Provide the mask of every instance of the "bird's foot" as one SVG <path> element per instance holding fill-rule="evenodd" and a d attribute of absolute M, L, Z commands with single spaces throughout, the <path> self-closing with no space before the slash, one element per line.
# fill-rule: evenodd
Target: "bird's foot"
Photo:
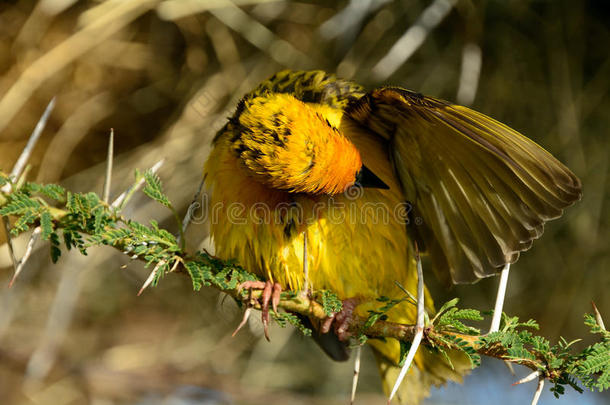
<path fill-rule="evenodd" d="M 270 341 L 268 328 L 270 319 L 269 310 L 269 303 L 276 313 L 280 299 L 282 288 L 280 284 L 267 281 L 247 281 L 237 286 L 238 293 L 245 289 L 249 290 L 251 294 L 253 290 L 262 290 L 262 295 L 260 301 L 265 338 Z M 252 304 L 251 299 L 247 304 L 248 306 L 245 312 L 242 321 L 233 334 L 233 337 L 243 326 L 249 317 Z"/>
<path fill-rule="evenodd" d="M 323 321 L 320 331 L 324 334 L 329 332 L 332 325 L 337 336 L 340 341 L 346 341 L 352 336 L 348 329 L 352 321 L 353 313 L 354 309 L 362 302 L 362 298 L 350 298 L 342 301 L 342 309 L 337 313 L 335 313 Z"/>

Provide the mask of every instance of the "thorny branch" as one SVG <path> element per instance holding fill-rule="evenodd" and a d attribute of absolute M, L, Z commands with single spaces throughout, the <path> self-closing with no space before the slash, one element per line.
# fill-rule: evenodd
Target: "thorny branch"
<path fill-rule="evenodd" d="M 146 262 L 154 268 L 140 293 L 150 284 L 154 285 L 164 273 L 179 272 L 190 275 L 196 290 L 203 285 L 209 285 L 231 296 L 251 309 L 261 309 L 260 299 L 263 291 L 252 291 L 248 294 L 239 290 L 237 285 L 255 276 L 232 263 L 222 261 L 205 252 L 190 255 L 180 247 L 175 237 L 155 224 L 148 228 L 122 217 L 116 204 L 110 204 L 98 199 L 97 205 L 103 209 L 108 221 L 97 235 L 91 227 L 81 226 L 77 232 L 90 236 L 89 245 L 105 244 L 130 255 L 135 259 Z M 578 389 L 573 377 L 574 369 L 568 369 L 565 363 L 550 364 L 543 350 L 533 350 L 520 357 L 499 339 L 489 339 L 489 335 L 481 335 L 479 330 L 458 323 L 459 328 L 435 323 L 438 315 L 424 325 L 422 345 L 438 349 L 461 350 L 473 360 L 474 356 L 487 356 L 526 366 L 538 374 L 542 380 L 549 379 L 555 384 L 570 385 Z M 375 319 L 354 314 L 347 330 L 351 336 L 361 341 L 371 338 L 393 338 L 409 344 L 417 334 L 417 325 L 408 325 L 391 322 L 379 315 Z M 321 322 L 328 318 L 329 310 L 318 299 L 316 291 L 309 295 L 283 291 L 278 307 L 289 313 L 297 313 Z M 44 206 L 45 211 L 52 221 L 52 233 L 82 225 L 71 223 L 74 207 L 55 207 Z M 159 180 L 151 171 L 145 174 L 147 187 L 154 188 L 143 191 L 150 197 L 175 211 L 162 192 Z M 12 186 L 8 192 L 0 191 L 0 211 L 11 204 L 11 193 L 18 192 L 19 188 Z M 148 245 L 157 245 L 157 254 L 133 254 L 134 245 L 145 250 Z M 30 222 L 32 228 L 43 227 L 43 235 L 46 231 L 41 217 Z M 142 183 L 142 178 L 138 178 L 128 195 Z M 16 216 L 5 211 L 0 214 L 7 222 L 10 216 Z M 591 368 L 593 374 L 606 373 L 608 370 Z M 387 304 L 388 298 L 374 300 L 380 305 Z M 597 321 L 598 333 L 607 334 Z M 9 177 L 0 172 L 0 176 L 9 182 Z M 210 272 L 205 277 L 195 272 Z M 155 242 L 146 242 L 151 234 Z M 76 216 L 74 222 L 82 221 L 82 217 Z M 564 344 L 561 348 L 567 349 L 571 344 Z M 531 326 L 527 322 L 518 325 Z M 128 232 L 136 234 L 141 231 L 141 235 L 133 235 Z M 502 329 L 495 334 L 503 334 Z M 533 336 L 525 334 L 525 339 Z M 599 389 L 607 389 L 602 384 Z M 459 310 L 477 312 L 475 310 Z"/>

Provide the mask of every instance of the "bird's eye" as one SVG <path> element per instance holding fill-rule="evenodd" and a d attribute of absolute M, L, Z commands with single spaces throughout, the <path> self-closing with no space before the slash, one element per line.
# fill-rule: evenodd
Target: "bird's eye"
<path fill-rule="evenodd" d="M 364 188 L 368 188 L 389 189 L 389 186 L 384 182 L 376 175 L 369 169 L 366 166 L 362 165 L 361 169 L 356 175 L 355 183 L 360 186 Z"/>

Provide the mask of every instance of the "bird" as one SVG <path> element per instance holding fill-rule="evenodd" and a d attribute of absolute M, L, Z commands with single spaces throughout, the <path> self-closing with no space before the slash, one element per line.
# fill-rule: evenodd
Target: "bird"
<path fill-rule="evenodd" d="M 399 87 L 386 86 L 367 91 L 363 86 L 320 70 L 306 71 L 283 70 L 264 81 L 240 100 L 234 112 L 212 141 L 212 149 L 204 168 L 204 180 L 212 211 L 210 230 L 218 258 L 234 260 L 265 281 L 265 302 L 272 294 L 274 306 L 280 290 L 305 291 L 330 290 L 343 300 L 357 299 L 350 307 L 357 314 L 366 316 L 378 297 L 397 299 L 405 296 L 398 283 L 415 296 L 417 287 L 416 258 L 419 251 L 430 259 L 428 267 L 445 284 L 471 283 L 499 272 L 506 265 L 516 261 L 542 233 L 545 222 L 560 217 L 564 209 L 581 198 L 581 183 L 577 176 L 543 148 L 510 127 L 471 109 Z M 453 368 L 437 354 L 421 350 L 416 354 L 414 366 L 398 394 L 399 403 L 419 403 L 428 393 L 430 386 L 460 380 L 471 366 L 460 353 L 451 353 Z M 399 369 L 400 346 L 396 340 L 368 340 L 375 355 L 386 393 L 390 390 Z M 349 357 L 347 345 L 335 330 L 321 330 L 318 324 L 317 341 L 331 358 L 342 361 Z M 416 318 L 416 306 L 404 301 L 387 312 L 387 320 L 412 325 Z M 427 312 L 434 313 L 433 300 L 425 289 L 425 304 Z"/>

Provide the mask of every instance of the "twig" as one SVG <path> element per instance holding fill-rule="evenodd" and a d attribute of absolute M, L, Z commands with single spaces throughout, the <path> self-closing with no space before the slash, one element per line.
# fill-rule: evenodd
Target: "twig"
<path fill-rule="evenodd" d="M 407 325 L 380 319 L 371 324 L 369 316 L 353 315 L 345 331 L 354 336 L 365 336 L 369 338 L 392 338 L 405 342 L 413 342 L 411 350 L 408 354 L 408 361 L 412 361 L 416 344 L 422 343 L 435 346 L 441 345 L 450 349 L 455 347 L 448 341 L 459 342 L 459 346 L 467 346 L 478 354 L 505 360 L 510 358 L 508 351 L 501 343 L 486 343 L 480 334 L 471 334 L 448 330 L 442 328 L 437 329 L 432 325 L 426 329 L 425 337 L 421 336 L 424 322 L 424 303 L 423 272 L 416 247 L 416 266 L 418 277 L 418 293 L 417 302 L 418 312 L 416 325 Z M 194 257 L 182 251 L 176 251 L 172 259 L 164 258 L 165 262 L 159 261 L 155 269 L 159 271 L 159 266 L 170 260 L 175 261 L 171 271 L 177 270 L 185 274 L 191 274 L 192 268 L 186 266 L 194 263 L 195 267 L 211 265 L 217 272 L 223 272 L 229 278 L 238 277 L 237 286 L 233 283 L 213 282 L 215 288 L 233 297 L 238 300 L 243 301 L 243 297 L 238 290 L 244 279 L 232 272 L 236 270 L 235 264 L 224 264 L 218 262 L 219 259 L 200 252 Z M 306 295 L 286 292 L 277 305 L 288 312 L 297 313 L 314 320 L 323 321 L 328 318 L 325 308 L 319 303 Z M 511 361 L 537 371 L 533 378 L 539 375 L 552 378 L 554 371 L 548 364 L 544 357 L 536 355 L 532 358 L 512 358 Z M 60 223 L 61 219 L 66 217 L 68 211 L 58 208 L 49 208 L 53 219 L 56 223 L 56 229 L 70 224 Z M 252 298 L 247 303 L 254 309 L 261 309 L 260 299 L 262 291 L 252 291 Z M 116 249 L 125 252 L 128 245 L 119 241 L 111 245 Z M 154 279 L 155 270 L 153 271 L 139 293 L 141 293 Z M 93 235 L 92 231 L 81 230 L 82 235 L 89 234 Z M 142 255 L 133 257 L 139 260 L 147 261 Z M 181 264 L 182 268 L 178 270 L 176 261 Z M 376 303 L 376 299 L 371 298 L 371 304 Z M 199 281 L 200 286 L 206 283 Z"/>
<path fill-rule="evenodd" d="M 114 130 L 115 129 L 111 128 L 110 133 L 108 147 L 106 167 L 106 171 L 104 184 L 103 191 L 102 200 L 107 203 L 108 203 L 111 185 L 112 172 L 113 168 L 114 143 Z"/>
<path fill-rule="evenodd" d="M 505 360 L 508 355 L 507 350 L 500 344 L 487 344 L 481 340 L 481 336 L 443 330 L 437 330 L 433 327 L 427 328 L 425 340 L 421 335 L 424 314 L 423 289 L 423 273 L 421 267 L 421 261 L 418 260 L 417 273 L 422 275 L 418 280 L 418 325 L 408 325 L 379 319 L 371 325 L 369 317 L 353 315 L 346 331 L 353 336 L 359 336 L 363 335 L 369 338 L 393 338 L 400 341 L 413 342 L 413 347 L 418 342 L 435 345 L 439 342 L 445 341 L 448 336 L 459 340 L 470 347 L 479 354 Z M 306 317 L 320 321 L 325 321 L 328 317 L 324 308 L 321 304 L 306 295 L 296 293 L 291 295 L 287 292 L 276 305 L 288 312 L 298 313 Z M 205 260 L 207 255 L 200 253 L 194 258 L 185 253 L 176 252 L 176 259 L 182 266 L 181 270 L 177 268 L 175 263 L 173 269 L 187 275 L 186 263 Z M 527 367 L 533 370 L 545 369 L 545 360 L 537 357 L 532 359 L 528 358 L 514 359 L 513 362 Z M 233 297 L 237 300 L 244 301 L 237 287 L 223 286 L 216 284 L 215 288 Z M 260 299 L 262 291 L 252 291 L 252 298 L 247 303 L 254 309 L 261 309 Z M 51 213 L 54 220 L 59 220 L 68 214 L 64 209 L 52 208 Z M 141 293 L 152 281 L 155 271 L 153 271 L 141 290 Z M 112 246 L 116 249 L 125 251 L 125 245 L 118 243 Z M 133 258 L 146 261 L 141 255 Z M 209 260 L 214 261 L 218 259 L 208 255 Z M 377 301 L 371 298 L 371 302 Z M 87 234 L 86 230 L 81 233 Z M 232 269 L 235 265 L 230 265 Z M 60 223 L 56 224 L 61 227 Z M 415 338 L 419 334 L 419 338 Z M 411 353 L 411 357 L 415 354 Z"/>
<path fill-rule="evenodd" d="M 25 252 L 23 256 L 19 261 L 13 276 L 9 284 L 9 288 L 11 288 L 19 275 L 23 269 L 31 254 L 34 246 L 41 232 L 41 227 L 39 226 L 34 229 L 34 230 L 27 244 Z"/>
<path fill-rule="evenodd" d="M 414 337 L 401 370 L 392 390 L 387 403 L 390 404 L 412 363 L 418 348 L 423 338 L 424 320 L 425 309 L 424 308 L 424 287 L 423 272 L 417 244 L 415 244 L 417 268 L 418 284 L 417 307 L 417 318 Z"/>

